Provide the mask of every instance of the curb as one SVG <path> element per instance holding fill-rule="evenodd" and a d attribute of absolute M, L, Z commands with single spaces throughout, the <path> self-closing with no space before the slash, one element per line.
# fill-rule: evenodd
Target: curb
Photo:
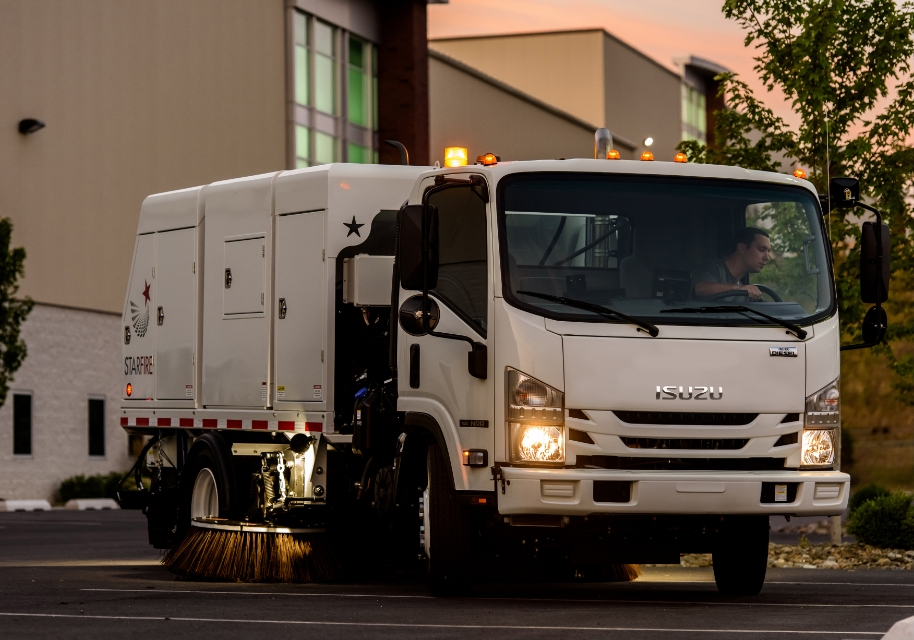
<path fill-rule="evenodd" d="M 51 506 L 47 500 L 0 500 L 0 512 L 16 512 L 39 511 L 51 511 Z"/>

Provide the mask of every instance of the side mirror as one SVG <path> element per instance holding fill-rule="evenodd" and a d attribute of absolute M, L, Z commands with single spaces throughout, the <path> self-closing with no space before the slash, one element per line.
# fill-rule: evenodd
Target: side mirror
<path fill-rule="evenodd" d="M 890 237 L 888 225 L 882 223 L 864 222 L 861 228 L 860 278 L 861 300 L 866 303 L 881 303 L 887 300 L 889 291 L 890 269 Z"/>
<path fill-rule="evenodd" d="M 849 208 L 857 205 L 859 198 L 859 181 L 855 178 L 832 178 L 829 185 L 829 195 L 834 207 L 839 208 Z"/>
<path fill-rule="evenodd" d="M 401 284 L 404 289 L 419 291 L 434 289 L 437 285 L 439 256 L 438 217 L 437 207 L 423 203 L 422 205 L 407 205 L 401 208 L 398 229 L 399 233 L 397 242 L 398 250 L 397 260 Z"/>

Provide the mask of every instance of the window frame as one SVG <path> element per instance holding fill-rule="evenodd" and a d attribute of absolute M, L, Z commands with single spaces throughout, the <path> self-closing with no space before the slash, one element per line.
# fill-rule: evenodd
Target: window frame
<path fill-rule="evenodd" d="M 87 398 L 87 408 L 88 414 L 87 425 L 88 429 L 87 433 L 88 437 L 88 456 L 92 459 L 105 459 L 107 452 L 107 407 L 106 396 L 101 394 L 89 394 Z M 101 425 L 101 445 L 102 453 L 92 453 L 92 401 L 102 402 Z"/>
<path fill-rule="evenodd" d="M 34 393 L 30 390 L 14 390 L 10 392 L 13 397 L 13 401 L 11 409 L 12 417 L 12 443 L 13 457 L 17 459 L 32 459 L 34 455 Z M 16 451 L 16 396 L 24 396 L 29 398 L 29 420 L 28 437 L 29 449 L 27 453 L 20 453 Z"/>
<path fill-rule="evenodd" d="M 452 302 L 433 290 L 429 290 L 429 294 L 453 312 L 466 324 L 484 339 L 486 339 L 489 320 L 490 303 L 492 298 L 490 289 L 493 285 L 492 271 L 489 267 L 489 262 L 492 257 L 490 252 L 491 240 L 491 227 L 489 203 L 482 202 L 485 210 L 486 246 L 486 276 L 487 280 L 486 303 L 486 327 L 481 327 L 463 310 L 458 307 Z M 456 184 L 452 182 L 431 186 L 425 189 L 422 200 L 423 204 L 429 204 L 429 198 L 435 193 L 454 188 L 471 188 L 478 186 L 467 179 L 467 184 Z M 481 174 L 466 174 L 470 175 L 478 175 L 485 179 Z M 440 217 L 439 219 L 439 232 L 440 230 Z"/>

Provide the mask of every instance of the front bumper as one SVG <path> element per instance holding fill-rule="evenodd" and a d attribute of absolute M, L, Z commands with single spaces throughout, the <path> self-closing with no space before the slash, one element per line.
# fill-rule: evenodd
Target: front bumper
<path fill-rule="evenodd" d="M 837 471 L 710 472 L 656 472 L 585 469 L 554 469 L 502 467 L 501 471 L 506 481 L 503 495 L 498 482 L 497 509 L 502 515 L 539 514 L 578 516 L 602 514 L 716 514 L 826 516 L 843 514 L 847 506 L 851 476 Z M 631 499 L 627 502 L 595 502 L 593 486 L 595 481 L 618 481 L 631 482 Z M 796 497 L 792 502 L 762 503 L 762 483 L 798 483 Z"/>

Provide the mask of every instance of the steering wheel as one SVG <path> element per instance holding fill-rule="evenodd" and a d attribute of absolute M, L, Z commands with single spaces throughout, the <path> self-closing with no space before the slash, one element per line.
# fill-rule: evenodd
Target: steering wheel
<path fill-rule="evenodd" d="M 730 291 L 725 291 L 703 298 L 706 300 L 720 300 L 732 297 L 742 297 L 749 298 L 749 293 L 745 290 L 734 290 Z M 760 285 L 754 285 L 764 294 L 768 295 L 775 302 L 784 302 L 780 296 L 775 290 L 768 286 L 758 284 Z"/>

